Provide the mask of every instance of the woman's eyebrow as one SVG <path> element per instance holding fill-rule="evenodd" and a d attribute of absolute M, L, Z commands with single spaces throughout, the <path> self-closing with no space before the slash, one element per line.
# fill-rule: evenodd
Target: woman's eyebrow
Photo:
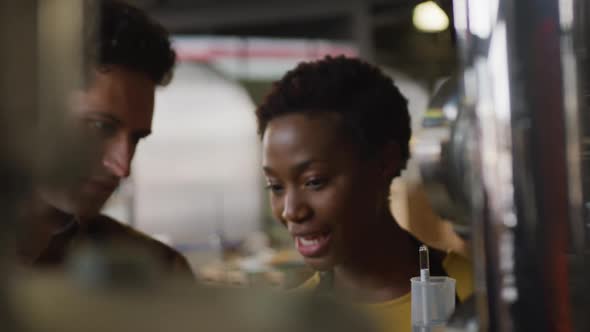
<path fill-rule="evenodd" d="M 263 166 L 262 168 L 264 173 L 269 175 L 273 175 L 274 173 L 274 171 L 268 166 Z"/>
<path fill-rule="evenodd" d="M 318 163 L 325 163 L 325 161 L 318 159 L 306 159 L 297 162 L 293 165 L 289 167 L 291 172 L 295 174 L 299 174 L 303 172 L 308 169 L 311 165 Z M 263 165 L 263 170 L 265 174 L 271 175 L 275 174 L 275 172 L 271 167 L 267 165 Z"/>

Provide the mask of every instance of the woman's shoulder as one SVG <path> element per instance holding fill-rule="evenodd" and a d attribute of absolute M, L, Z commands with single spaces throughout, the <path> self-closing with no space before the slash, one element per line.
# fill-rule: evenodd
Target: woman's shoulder
<path fill-rule="evenodd" d="M 316 289 L 320 282 L 320 276 L 318 272 L 315 272 L 311 277 L 304 282 L 298 286 L 292 289 L 292 291 L 307 291 Z"/>
<path fill-rule="evenodd" d="M 456 280 L 456 291 L 461 301 L 463 301 L 472 294 L 474 290 L 473 277 L 473 267 L 470 259 L 451 251 L 447 253 L 442 263 L 443 267 L 448 275 Z"/>

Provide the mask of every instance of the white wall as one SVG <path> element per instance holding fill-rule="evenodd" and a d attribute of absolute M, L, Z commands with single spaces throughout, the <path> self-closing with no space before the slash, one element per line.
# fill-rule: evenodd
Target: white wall
<path fill-rule="evenodd" d="M 134 162 L 134 226 L 147 233 L 171 240 L 171 244 L 184 248 L 206 245 L 213 234 L 221 231 L 229 240 L 239 240 L 247 234 L 259 228 L 261 210 L 261 174 L 259 170 L 259 154 L 253 104 L 244 89 L 203 66 L 189 63 L 180 63 L 176 68 L 174 81 L 157 93 L 152 135 L 141 144 Z"/>

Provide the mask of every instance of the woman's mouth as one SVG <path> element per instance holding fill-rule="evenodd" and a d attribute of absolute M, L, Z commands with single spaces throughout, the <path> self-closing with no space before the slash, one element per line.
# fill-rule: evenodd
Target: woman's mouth
<path fill-rule="evenodd" d="M 297 249 L 302 256 L 307 257 L 313 257 L 318 256 L 322 254 L 326 251 L 329 246 L 331 238 L 331 232 L 322 232 L 306 234 L 307 235 L 294 236 L 295 240 L 295 244 Z"/>

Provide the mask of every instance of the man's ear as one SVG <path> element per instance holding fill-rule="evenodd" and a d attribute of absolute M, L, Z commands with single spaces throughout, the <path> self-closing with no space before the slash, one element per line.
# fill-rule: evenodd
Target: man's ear
<path fill-rule="evenodd" d="M 387 179 L 391 179 L 398 174 L 402 166 L 401 159 L 401 150 L 399 144 L 395 142 L 389 142 L 381 149 L 381 166 L 382 176 Z"/>

